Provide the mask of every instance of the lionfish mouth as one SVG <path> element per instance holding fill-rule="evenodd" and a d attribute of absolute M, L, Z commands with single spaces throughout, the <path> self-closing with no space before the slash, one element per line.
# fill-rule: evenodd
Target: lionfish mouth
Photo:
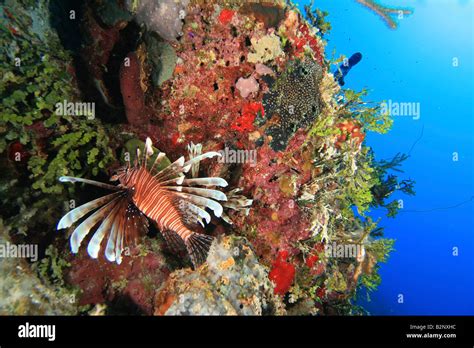
<path fill-rule="evenodd" d="M 120 264 L 123 258 L 123 251 L 135 244 L 138 238 L 147 234 L 150 219 L 155 223 L 172 250 L 186 250 L 195 268 L 204 261 L 213 240 L 212 236 L 196 232 L 192 229 L 199 224 L 203 227 L 212 221 L 208 209 L 217 217 L 222 217 L 226 222 L 231 223 L 230 219 L 224 212 L 223 206 L 230 209 L 247 211 L 253 202 L 243 196 L 235 195 L 236 189 L 229 192 L 229 197 L 217 188 L 228 186 L 227 181 L 219 177 L 197 177 L 199 170 L 199 163 L 205 159 L 221 155 L 217 152 L 208 152 L 201 154 L 201 146 L 192 144 L 188 148 L 190 155 L 187 161 L 182 157 L 160 170 L 155 169 L 167 155 L 159 151 L 152 163 L 148 163 L 154 152 L 151 139 L 147 137 L 143 150 L 137 149 L 134 164 L 129 163 L 110 179 L 120 181 L 119 185 L 112 185 L 92 180 L 75 177 L 65 176 L 58 178 L 62 182 L 79 182 L 107 189 L 114 192 L 98 198 L 75 208 L 62 217 L 57 226 L 57 230 L 69 228 L 78 221 L 84 219 L 74 230 L 70 238 L 71 251 L 77 254 L 85 237 L 98 225 L 86 248 L 91 258 L 97 258 L 104 240 L 106 240 L 105 257 L 108 261 Z M 186 174 L 191 170 L 192 175 L 188 178 Z"/>

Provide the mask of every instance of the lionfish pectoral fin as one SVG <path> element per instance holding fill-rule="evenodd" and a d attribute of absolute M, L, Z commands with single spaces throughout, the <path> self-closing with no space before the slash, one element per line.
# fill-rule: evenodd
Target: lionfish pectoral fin
<path fill-rule="evenodd" d="M 178 253 L 184 250 L 185 250 L 185 245 L 181 237 L 175 232 L 171 230 L 165 230 L 161 233 L 166 241 L 167 244 L 174 253 Z"/>
<path fill-rule="evenodd" d="M 123 257 L 122 252 L 128 250 L 131 246 L 135 244 L 137 238 L 145 234 L 148 229 L 148 220 L 125 196 L 120 199 L 112 210 L 108 214 L 94 234 L 88 244 L 87 251 L 92 258 L 98 258 L 102 242 L 108 235 L 105 250 L 105 256 L 108 261 L 120 264 Z"/>
<path fill-rule="evenodd" d="M 98 255 L 100 250 L 101 244 L 106 234 L 110 231 L 116 215 L 120 208 L 120 204 L 117 204 L 113 209 L 103 221 L 90 240 L 87 249 L 89 255 L 94 259 L 98 258 Z"/>
<path fill-rule="evenodd" d="M 194 268 L 196 268 L 204 262 L 206 261 L 207 256 L 208 252 L 213 240 L 213 237 L 208 235 L 193 232 L 185 242 L 186 248 L 193 264 Z"/>
<path fill-rule="evenodd" d="M 121 191 L 122 189 L 120 187 L 92 180 L 75 177 L 67 176 L 61 176 L 59 179 L 60 182 L 68 182 L 72 183 L 79 182 L 99 187 L 115 191 Z"/>
<path fill-rule="evenodd" d="M 116 222 L 112 225 L 111 229 L 107 242 L 105 252 L 105 256 L 107 260 L 111 262 L 115 262 L 116 260 L 116 253 L 115 249 L 117 236 L 118 232 L 118 223 Z"/>
<path fill-rule="evenodd" d="M 109 202 L 113 199 L 118 196 L 120 192 L 116 192 L 111 194 L 104 196 L 84 204 L 70 211 L 62 217 L 57 226 L 57 230 L 64 229 L 70 227 L 71 225 L 79 220 L 90 212 L 100 207 Z"/>
<path fill-rule="evenodd" d="M 72 253 L 78 253 L 81 244 L 83 240 L 93 227 L 106 217 L 112 209 L 116 203 L 119 198 L 115 198 L 103 206 L 86 219 L 78 226 L 74 230 L 70 238 L 70 243 Z"/>
<path fill-rule="evenodd" d="M 119 207 L 113 219 L 113 221 L 107 241 L 105 252 L 105 256 L 108 261 L 118 263 L 116 264 L 121 264 L 122 260 L 122 254 L 125 249 L 129 247 L 129 243 L 140 233 L 140 231 L 148 228 L 148 223 L 146 225 L 140 212 L 125 198 L 119 203 Z"/>

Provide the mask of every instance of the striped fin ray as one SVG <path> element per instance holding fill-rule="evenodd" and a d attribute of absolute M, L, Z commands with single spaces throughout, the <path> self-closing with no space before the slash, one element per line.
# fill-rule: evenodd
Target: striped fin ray
<path fill-rule="evenodd" d="M 115 256 L 116 262 L 117 264 L 121 264 L 122 260 L 122 256 L 124 239 L 125 232 L 124 229 L 120 229 L 117 237 L 116 246 L 115 252 L 116 252 Z"/>
<path fill-rule="evenodd" d="M 207 256 L 208 252 L 213 240 L 213 237 L 208 235 L 196 233 L 192 233 L 192 235 L 185 241 L 186 248 L 193 264 L 195 268 L 201 264 L 206 261 Z"/>
<path fill-rule="evenodd" d="M 158 173 L 154 173 L 155 167 L 156 165 L 160 164 L 162 160 L 166 157 L 166 153 L 162 152 L 160 152 L 155 159 L 152 165 L 149 170 L 149 171 L 152 175 Z"/>
<path fill-rule="evenodd" d="M 184 167 L 191 166 L 195 163 L 200 162 L 200 161 L 205 159 L 210 158 L 217 156 L 221 156 L 223 155 L 218 152 L 210 151 L 192 158 L 183 164 Z"/>
<path fill-rule="evenodd" d="M 95 212 L 89 217 L 80 224 L 74 231 L 71 236 L 70 240 L 71 250 L 73 253 L 77 253 L 79 249 L 81 242 L 94 226 L 108 214 L 113 207 L 116 202 L 117 204 L 118 197 L 117 197 Z"/>
<path fill-rule="evenodd" d="M 162 170 L 153 176 L 158 180 L 163 181 L 170 177 L 176 176 L 183 171 L 183 165 L 185 160 L 183 156 L 181 156 L 181 157 L 167 167 Z"/>
<path fill-rule="evenodd" d="M 206 223 L 210 223 L 211 217 L 207 211 L 196 205 L 183 199 L 179 201 L 177 206 L 180 207 L 185 221 L 190 224 L 198 222 L 203 228 L 204 226 L 203 219 Z"/>
<path fill-rule="evenodd" d="M 199 196 L 208 198 L 221 201 L 227 201 L 227 196 L 222 192 L 218 190 L 202 188 L 191 187 L 181 186 L 165 186 L 162 188 L 169 190 L 188 193 L 194 194 Z"/>
<path fill-rule="evenodd" d="M 116 216 L 120 209 L 120 204 L 116 204 L 112 210 L 103 221 L 89 242 L 87 249 L 89 255 L 93 258 L 97 258 L 100 248 L 101 243 L 105 236 L 107 232 L 109 232 Z"/>
<path fill-rule="evenodd" d="M 58 223 L 57 228 L 58 230 L 67 228 L 87 214 L 93 210 L 107 203 L 117 196 L 123 192 L 116 192 L 111 194 L 101 197 L 89 202 L 82 205 L 70 211 L 65 215 L 61 219 Z"/>
<path fill-rule="evenodd" d="M 141 155 L 141 151 L 138 147 L 136 150 L 136 157 L 134 161 L 134 166 L 137 167 L 141 165 L 140 159 Z"/>
<path fill-rule="evenodd" d="M 141 236 L 147 233 L 149 224 L 146 218 L 132 203 L 124 201 L 123 205 L 120 208 L 119 215 L 120 219 L 115 242 L 115 262 L 119 265 L 122 261 L 122 253 L 125 248 L 135 244 L 137 237 Z"/>
<path fill-rule="evenodd" d="M 167 180 L 159 183 L 161 184 L 159 185 L 167 185 L 171 184 L 182 185 L 185 179 L 185 176 L 183 175 L 176 177 L 172 179 Z"/>
<path fill-rule="evenodd" d="M 223 209 L 221 205 L 217 202 L 211 199 L 192 194 L 179 192 L 175 192 L 174 195 L 181 197 L 200 207 L 206 207 L 211 209 L 216 217 L 220 217 L 222 215 Z"/>
<path fill-rule="evenodd" d="M 91 185 L 111 190 L 117 191 L 122 190 L 121 188 L 116 186 L 96 181 L 92 180 L 75 177 L 67 176 L 61 176 L 59 179 L 60 182 L 72 182 L 70 183 L 80 182 Z"/>
<path fill-rule="evenodd" d="M 105 256 L 107 260 L 111 262 L 115 262 L 116 258 L 115 257 L 115 247 L 119 224 L 118 225 L 117 219 L 114 219 L 107 241 L 105 252 Z M 120 219 L 120 215 L 116 215 L 118 216 L 116 217 Z"/>
<path fill-rule="evenodd" d="M 183 156 L 161 171 L 155 175 L 155 178 L 160 181 L 165 181 L 166 179 L 173 178 L 178 175 L 182 173 L 187 173 L 193 165 L 207 158 L 211 158 L 217 156 L 221 156 L 221 154 L 217 152 L 208 152 L 203 154 L 196 156 L 185 162 Z"/>
<path fill-rule="evenodd" d="M 147 137 L 145 142 L 144 151 L 143 151 L 144 153 L 142 165 L 146 168 L 148 158 L 153 155 L 154 152 L 152 148 L 152 142 L 150 138 L 148 137 Z"/>
<path fill-rule="evenodd" d="M 159 178 L 158 179 L 160 183 L 160 184 L 168 182 L 173 182 L 175 179 L 178 183 L 178 179 L 181 180 L 181 179 L 184 175 L 184 168 L 179 168 L 181 169 L 175 169 L 174 171 L 170 172 Z"/>
<path fill-rule="evenodd" d="M 183 181 L 183 185 L 190 186 L 198 185 L 201 186 L 213 186 L 226 187 L 228 184 L 226 180 L 219 177 L 207 177 L 205 178 L 198 178 L 186 179 Z"/>
<path fill-rule="evenodd" d="M 117 264 L 121 264 L 122 260 L 123 243 L 124 239 L 125 231 L 125 220 L 126 218 L 124 214 L 119 216 L 118 223 L 119 223 L 115 244 L 115 260 Z M 127 206 L 127 203 L 123 204 L 122 204 L 121 208 Z"/>

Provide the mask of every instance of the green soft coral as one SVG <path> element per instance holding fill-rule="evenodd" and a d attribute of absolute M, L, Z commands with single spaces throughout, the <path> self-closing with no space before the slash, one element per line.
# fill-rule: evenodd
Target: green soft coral
<path fill-rule="evenodd" d="M 356 92 L 347 88 L 344 92 L 344 96 L 345 102 L 344 109 L 350 117 L 360 122 L 366 131 L 371 131 L 382 134 L 387 133 L 391 128 L 393 124 L 393 118 L 387 113 L 381 112 L 381 104 L 376 104 L 364 101 L 363 102 L 363 97 L 367 96 L 368 92 L 365 88 L 361 92 Z"/>

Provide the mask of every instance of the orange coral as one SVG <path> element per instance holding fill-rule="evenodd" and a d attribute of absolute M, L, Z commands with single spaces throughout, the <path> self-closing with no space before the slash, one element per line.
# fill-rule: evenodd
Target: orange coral
<path fill-rule="evenodd" d="M 341 134 L 337 136 L 336 141 L 336 147 L 341 148 L 343 143 L 349 140 L 354 140 L 354 142 L 358 147 L 362 143 L 365 138 L 365 133 L 361 132 L 361 127 L 357 122 L 350 120 L 346 120 L 336 125 L 336 126 L 341 132 Z"/>

